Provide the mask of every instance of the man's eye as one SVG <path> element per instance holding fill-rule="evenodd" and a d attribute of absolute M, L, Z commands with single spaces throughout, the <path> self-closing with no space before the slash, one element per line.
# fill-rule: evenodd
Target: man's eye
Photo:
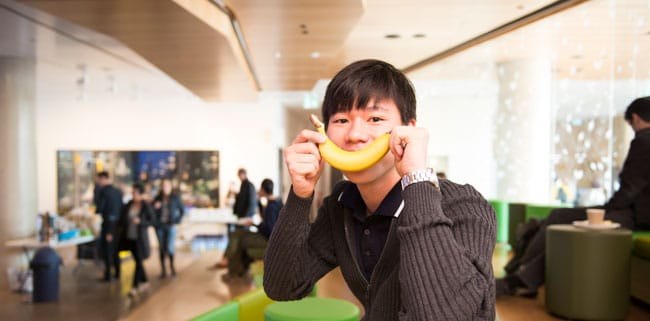
<path fill-rule="evenodd" d="M 371 117 L 370 120 L 372 122 L 378 122 L 382 121 L 382 118 L 378 117 Z"/>
<path fill-rule="evenodd" d="M 347 119 L 336 119 L 332 122 L 342 124 L 344 123 L 347 123 Z"/>

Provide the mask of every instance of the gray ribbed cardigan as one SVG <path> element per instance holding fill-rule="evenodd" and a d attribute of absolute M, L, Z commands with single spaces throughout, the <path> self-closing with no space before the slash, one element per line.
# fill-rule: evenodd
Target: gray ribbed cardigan
<path fill-rule="evenodd" d="M 337 200 L 344 184 L 338 184 L 330 196 L 325 199 L 314 222 L 309 224 L 309 212 L 313 198 L 303 199 L 290 192 L 286 204 L 282 209 L 268 244 L 264 261 L 264 288 L 269 297 L 276 300 L 294 300 L 307 296 L 320 278 L 338 265 L 350 289 L 363 305 L 365 310 L 364 321 L 392 320 L 495 320 L 495 293 L 491 260 L 495 244 L 496 222 L 494 211 L 487 201 L 470 185 L 460 185 L 441 179 L 439 191 L 429 183 L 412 184 L 402 192 L 404 207 L 398 218 L 393 221 L 382 253 L 369 282 L 364 278 L 354 254 L 357 245 L 352 230 L 351 212 Z"/>

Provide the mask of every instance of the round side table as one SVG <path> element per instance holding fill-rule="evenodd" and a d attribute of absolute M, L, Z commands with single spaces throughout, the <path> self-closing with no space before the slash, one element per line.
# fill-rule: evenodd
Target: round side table
<path fill-rule="evenodd" d="M 569 225 L 550 225 L 546 232 L 546 284 L 545 288 L 546 296 L 546 306 L 549 312 L 572 319 L 599 320 L 623 320 L 626 316 L 629 303 L 630 269 L 630 263 L 632 244 L 632 231 L 625 229 L 606 229 L 598 230 L 579 228 Z"/>
<path fill-rule="evenodd" d="M 265 321 L 358 321 L 360 312 L 357 306 L 350 302 L 338 299 L 330 298 L 310 297 L 295 301 L 275 302 L 268 305 L 265 310 Z"/>

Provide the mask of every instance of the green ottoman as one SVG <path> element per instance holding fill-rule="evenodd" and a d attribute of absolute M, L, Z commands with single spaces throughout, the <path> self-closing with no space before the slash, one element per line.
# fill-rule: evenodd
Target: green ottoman
<path fill-rule="evenodd" d="M 265 321 L 358 321 L 360 313 L 358 307 L 352 303 L 343 300 L 331 298 L 319 298 L 310 297 L 296 301 L 276 302 L 267 306 L 265 310 Z"/>
<path fill-rule="evenodd" d="M 617 229 L 597 230 L 578 228 L 571 225 L 552 225 L 547 228 L 546 235 L 546 307 L 549 312 L 571 319 L 598 320 L 623 320 L 626 316 L 629 303 L 630 256 L 632 247 L 632 231 L 624 229 Z"/>

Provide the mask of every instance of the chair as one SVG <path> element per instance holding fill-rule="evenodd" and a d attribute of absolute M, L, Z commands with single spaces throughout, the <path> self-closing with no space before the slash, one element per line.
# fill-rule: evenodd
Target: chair
<path fill-rule="evenodd" d="M 233 300 L 239 304 L 239 319 L 243 321 L 264 321 L 264 311 L 266 306 L 274 302 L 273 300 L 268 297 L 262 288 L 258 288 L 234 298 Z"/>
<path fill-rule="evenodd" d="M 500 200 L 490 200 L 489 202 L 495 210 L 497 223 L 497 243 L 508 243 L 509 233 L 509 206 L 508 202 Z"/>
<path fill-rule="evenodd" d="M 239 302 L 231 301 L 227 303 L 204 313 L 196 317 L 191 319 L 190 321 L 239 321 Z"/>

